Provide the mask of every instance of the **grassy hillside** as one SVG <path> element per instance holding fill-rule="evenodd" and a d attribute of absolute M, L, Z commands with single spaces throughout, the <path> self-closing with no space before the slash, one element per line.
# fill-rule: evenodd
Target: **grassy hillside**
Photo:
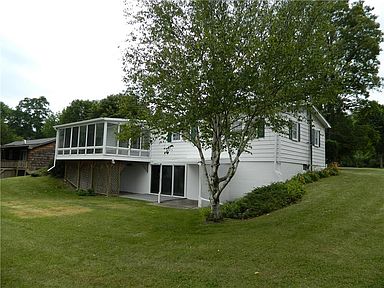
<path fill-rule="evenodd" d="M 35 178 L 28 177 L 8 178 L 1 181 L 1 287 L 384 287 L 384 171 L 373 169 L 349 169 L 342 171 L 340 176 L 323 179 L 307 186 L 308 192 L 300 203 L 255 219 L 245 221 L 228 220 L 220 224 L 205 224 L 199 210 L 179 210 L 155 206 L 147 203 L 119 198 L 93 197 L 79 197 L 58 180 L 47 177 Z"/>

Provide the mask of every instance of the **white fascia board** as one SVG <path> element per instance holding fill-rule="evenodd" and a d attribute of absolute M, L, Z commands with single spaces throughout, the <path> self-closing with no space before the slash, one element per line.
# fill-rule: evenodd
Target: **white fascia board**
<path fill-rule="evenodd" d="M 114 123 L 112 122 L 119 123 L 124 123 L 128 121 L 128 119 L 116 118 L 94 118 L 96 119 L 92 119 L 75 122 L 68 123 L 54 126 L 55 129 L 60 128 L 62 128 L 76 126 L 93 123 L 104 122 L 109 122 Z"/>
<path fill-rule="evenodd" d="M 313 106 L 313 108 L 319 121 L 326 127 L 324 128 L 331 128 L 331 125 L 329 123 L 322 115 L 318 110 L 317 108 Z"/>

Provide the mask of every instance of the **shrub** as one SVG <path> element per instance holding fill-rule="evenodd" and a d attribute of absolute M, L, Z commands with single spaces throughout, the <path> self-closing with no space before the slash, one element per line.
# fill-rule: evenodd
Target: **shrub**
<path fill-rule="evenodd" d="M 319 180 L 320 178 L 319 171 L 311 171 L 313 172 L 309 172 L 307 173 L 312 180 L 312 182 L 315 182 Z"/>
<path fill-rule="evenodd" d="M 320 171 L 312 171 L 296 175 L 289 180 L 285 182 L 274 183 L 270 185 L 256 188 L 252 191 L 241 198 L 234 201 L 225 203 L 221 207 L 223 216 L 227 218 L 244 219 L 255 217 L 277 210 L 300 201 L 305 193 L 304 184 L 311 183 L 320 180 L 318 179 L 340 174 L 337 165 L 332 165 Z"/>
<path fill-rule="evenodd" d="M 257 188 L 240 199 L 230 202 L 225 203 L 222 207 L 223 216 L 228 218 L 245 219 L 259 216 L 295 203 L 301 199 L 305 192 L 302 183 L 297 180 L 291 180 L 284 183 L 274 183 L 270 185 Z"/>
<path fill-rule="evenodd" d="M 318 176 L 319 174 L 320 178 L 325 178 L 330 176 L 329 171 L 327 168 L 319 171 L 318 172 Z"/>
<path fill-rule="evenodd" d="M 79 196 L 96 196 L 96 194 L 93 189 L 80 189 L 78 190 L 77 190 L 76 194 Z"/>
<path fill-rule="evenodd" d="M 33 171 L 29 173 L 31 176 L 32 177 L 37 177 L 46 176 L 50 173 L 48 173 L 47 168 L 41 168 L 35 171 Z"/>
<path fill-rule="evenodd" d="M 340 171 L 339 170 L 338 164 L 336 162 L 332 162 L 334 163 L 329 164 L 327 168 L 324 169 L 327 170 L 330 176 L 335 176 L 339 175 Z"/>

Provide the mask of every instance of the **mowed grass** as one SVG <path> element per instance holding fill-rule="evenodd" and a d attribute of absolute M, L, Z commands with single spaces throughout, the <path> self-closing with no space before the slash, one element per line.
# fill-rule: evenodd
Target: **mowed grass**
<path fill-rule="evenodd" d="M 79 197 L 59 180 L 47 177 L 36 178 L 22 177 L 1 180 L 1 287 L 384 287 L 384 171 L 376 169 L 344 169 L 340 176 L 327 178 L 306 186 L 308 192 L 300 203 L 255 219 L 245 221 L 229 220 L 219 224 L 206 224 L 198 210 L 182 210 L 160 207 L 143 202 L 119 198 L 95 197 Z"/>

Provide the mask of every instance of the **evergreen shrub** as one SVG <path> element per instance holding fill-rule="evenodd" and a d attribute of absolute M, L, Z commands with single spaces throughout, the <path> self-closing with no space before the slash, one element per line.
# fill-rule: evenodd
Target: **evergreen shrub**
<path fill-rule="evenodd" d="M 225 218 L 246 219 L 256 217 L 277 210 L 295 203 L 301 200 L 305 192 L 304 184 L 312 183 L 326 177 L 338 175 L 339 171 L 337 165 L 333 165 L 319 171 L 312 171 L 296 175 L 288 181 L 273 183 L 269 185 L 256 188 L 243 197 L 231 202 L 224 203 L 221 207 L 221 212 Z"/>

